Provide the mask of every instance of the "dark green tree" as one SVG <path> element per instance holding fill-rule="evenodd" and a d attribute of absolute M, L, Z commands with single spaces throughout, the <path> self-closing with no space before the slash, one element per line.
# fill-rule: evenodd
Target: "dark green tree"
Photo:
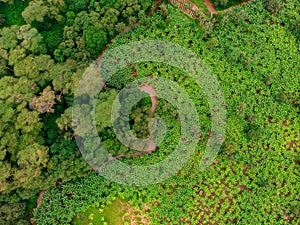
<path fill-rule="evenodd" d="M 107 35 L 105 32 L 94 27 L 88 27 L 90 28 L 86 28 L 83 33 L 83 36 L 85 40 L 87 49 L 88 49 L 91 54 L 95 55 L 100 53 L 103 47 L 107 42 Z"/>

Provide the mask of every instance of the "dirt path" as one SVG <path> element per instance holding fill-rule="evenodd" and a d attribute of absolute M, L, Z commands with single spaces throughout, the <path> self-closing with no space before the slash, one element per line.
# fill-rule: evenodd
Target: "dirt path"
<path fill-rule="evenodd" d="M 199 7 L 191 1 L 189 0 L 170 0 L 171 4 L 175 6 L 178 4 L 179 4 L 179 9 L 183 11 L 186 14 L 188 14 L 192 16 L 192 18 L 198 18 L 197 14 L 195 13 L 200 13 L 204 18 L 208 17 L 199 9 Z M 202 19 L 200 23 L 202 23 L 204 22 Z"/>
<path fill-rule="evenodd" d="M 148 93 L 151 99 L 152 103 L 151 111 L 154 112 L 155 112 L 158 100 L 158 98 L 156 96 L 156 92 L 152 85 L 145 85 L 139 89 L 142 91 Z"/>
<path fill-rule="evenodd" d="M 38 198 L 36 202 L 36 205 L 39 206 L 42 200 L 43 194 L 48 190 L 42 190 L 39 194 Z"/>
<path fill-rule="evenodd" d="M 206 6 L 211 15 L 218 13 L 217 12 L 217 11 L 214 6 L 214 4 L 210 1 L 212 0 L 205 0 L 204 3 Z"/>

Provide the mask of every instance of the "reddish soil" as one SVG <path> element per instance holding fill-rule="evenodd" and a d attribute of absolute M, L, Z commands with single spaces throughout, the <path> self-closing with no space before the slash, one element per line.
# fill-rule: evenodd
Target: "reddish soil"
<path fill-rule="evenodd" d="M 158 99 L 156 95 L 156 92 L 152 85 L 144 85 L 144 86 L 140 88 L 140 90 L 149 94 L 152 102 L 151 112 L 155 112 L 157 105 Z M 149 143 L 148 147 L 146 151 L 146 153 L 150 154 L 154 151 L 155 151 L 157 146 L 153 140 L 152 139 Z M 143 153 L 145 152 L 140 152 Z"/>
<path fill-rule="evenodd" d="M 211 14 L 212 15 L 217 13 L 217 11 L 214 6 L 212 2 L 210 1 L 212 0 L 205 0 L 204 3 L 206 6 L 208 10 Z"/>
<path fill-rule="evenodd" d="M 43 194 L 48 190 L 42 190 L 39 194 L 39 196 L 36 202 L 36 205 L 39 206 L 42 200 L 42 198 Z"/>
<path fill-rule="evenodd" d="M 156 96 L 156 92 L 154 88 L 153 89 L 152 85 L 144 85 L 144 86 L 140 88 L 140 90 L 149 94 L 151 99 L 152 103 L 151 111 L 154 112 L 155 112 L 157 104 L 158 98 Z"/>
<path fill-rule="evenodd" d="M 59 178 L 56 182 L 56 186 L 57 186 L 63 181 L 62 178 Z"/>
<path fill-rule="evenodd" d="M 192 16 L 192 18 L 197 18 L 196 12 L 201 14 L 204 18 L 207 17 L 199 8 L 198 6 L 191 1 L 189 0 L 170 0 L 171 4 L 175 5 L 179 4 L 179 9 L 183 11 L 186 14 L 188 14 Z M 202 23 L 203 23 L 203 21 L 199 22 Z M 189 5 L 188 7 L 186 6 Z"/>

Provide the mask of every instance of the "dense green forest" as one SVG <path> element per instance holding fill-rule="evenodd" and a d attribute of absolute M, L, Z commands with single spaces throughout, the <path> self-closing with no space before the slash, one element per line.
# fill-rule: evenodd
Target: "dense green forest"
<path fill-rule="evenodd" d="M 51 224 L 111 225 L 130 224 L 298 224 L 300 220 L 299 184 L 300 144 L 300 3 L 296 0 L 256 0 L 226 9 L 242 1 L 212 0 L 219 12 L 209 17 L 196 12 L 196 17 L 186 14 L 179 5 L 171 4 L 172 1 L 130 0 L 0 0 L 0 193 L 0 225 Z M 129 186 L 109 181 L 97 173 L 84 159 L 76 143 L 72 117 L 72 108 L 76 89 L 87 68 L 102 54 L 124 44 L 144 40 L 160 40 L 174 43 L 189 49 L 199 56 L 217 78 L 225 99 L 227 114 L 226 138 L 216 159 L 205 171 L 199 171 L 199 165 L 211 133 L 212 115 L 204 92 L 190 75 L 176 67 L 158 62 L 143 62 L 132 64 L 118 71 L 111 79 L 105 80 L 104 89 L 98 94 L 95 115 L 97 131 L 106 149 L 121 161 L 133 165 L 151 165 L 159 162 L 171 155 L 182 137 L 180 119 L 175 106 L 159 97 L 156 110 L 151 110 L 152 104 L 150 96 L 138 102 L 133 108 L 130 115 L 130 127 L 139 139 L 150 136 L 148 125 L 151 118 L 160 117 L 166 124 L 166 133 L 162 142 L 151 154 L 141 154 L 123 145 L 114 132 L 110 112 L 114 101 L 123 88 L 137 79 L 151 76 L 165 78 L 178 84 L 189 96 L 195 106 L 200 124 L 200 137 L 195 151 L 191 159 L 177 174 L 162 182 L 147 186 Z M 194 3 L 202 6 L 204 1 L 198 0 Z"/>

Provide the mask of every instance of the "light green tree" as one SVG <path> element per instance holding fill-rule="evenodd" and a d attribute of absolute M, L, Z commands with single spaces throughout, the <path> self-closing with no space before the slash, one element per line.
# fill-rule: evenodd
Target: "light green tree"
<path fill-rule="evenodd" d="M 22 15 L 27 24 L 31 24 L 33 21 L 44 22 L 45 17 L 48 17 L 52 19 L 56 19 L 57 21 L 61 20 L 63 16 L 61 15 L 64 10 L 65 6 L 65 5 L 64 1 L 58 0 L 34 0 L 29 2 L 29 4 L 22 13 Z"/>

